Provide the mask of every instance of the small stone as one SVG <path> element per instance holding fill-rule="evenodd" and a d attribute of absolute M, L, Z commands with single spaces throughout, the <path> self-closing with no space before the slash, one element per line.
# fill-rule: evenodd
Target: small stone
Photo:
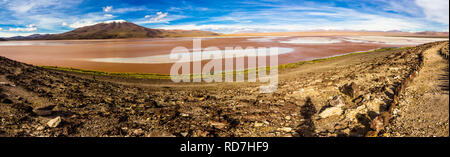
<path fill-rule="evenodd" d="M 383 118 L 380 116 L 377 117 L 371 122 L 370 127 L 378 132 L 382 129 L 383 125 Z"/>
<path fill-rule="evenodd" d="M 15 85 L 11 83 L 5 82 L 0 82 L 0 85 L 7 86 L 15 87 Z"/>
<path fill-rule="evenodd" d="M 329 105 L 335 107 L 341 107 L 345 106 L 345 104 L 342 96 L 340 95 L 336 96 L 335 96 L 329 101 Z"/>
<path fill-rule="evenodd" d="M 393 112 L 394 115 L 397 115 L 398 113 L 398 109 L 394 109 Z"/>
<path fill-rule="evenodd" d="M 370 100 L 371 96 L 370 94 L 366 94 L 365 96 L 364 94 L 364 100 L 366 101 Z"/>
<path fill-rule="evenodd" d="M 143 133 L 145 132 L 141 129 L 137 129 L 133 131 L 134 134 L 138 136 L 145 134 Z"/>
<path fill-rule="evenodd" d="M 217 122 L 210 122 L 210 126 L 211 125 L 218 129 L 221 129 L 225 128 L 226 124 L 225 123 Z"/>
<path fill-rule="evenodd" d="M 357 97 L 354 101 L 354 103 L 359 105 L 363 100 L 363 98 L 364 97 L 361 96 Z"/>
<path fill-rule="evenodd" d="M 45 129 L 45 126 L 38 126 L 36 129 L 36 130 L 41 131 Z"/>
<path fill-rule="evenodd" d="M 290 120 L 291 118 L 291 116 L 286 116 L 285 118 L 286 120 Z"/>
<path fill-rule="evenodd" d="M 188 134 L 188 132 L 184 132 L 180 133 L 183 137 L 186 137 Z"/>
<path fill-rule="evenodd" d="M 347 135 L 349 135 L 351 131 L 349 128 L 347 128 L 342 131 L 342 132 Z"/>
<path fill-rule="evenodd" d="M 263 126 L 264 123 L 255 122 L 254 125 L 254 127 L 259 127 Z"/>
<path fill-rule="evenodd" d="M 284 127 L 279 129 L 282 131 L 287 132 L 291 132 L 292 130 L 292 128 L 288 127 Z"/>
<path fill-rule="evenodd" d="M 58 126 L 61 122 L 62 121 L 60 116 L 59 116 L 55 118 L 50 120 L 51 121 L 48 121 L 47 125 L 50 127 L 54 128 Z"/>

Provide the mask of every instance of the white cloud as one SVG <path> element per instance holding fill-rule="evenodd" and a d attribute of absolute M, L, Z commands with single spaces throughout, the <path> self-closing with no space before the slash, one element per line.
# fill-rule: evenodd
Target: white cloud
<path fill-rule="evenodd" d="M 37 29 L 36 25 L 34 24 L 30 24 L 25 27 L 27 28 L 19 28 L 21 27 L 17 28 L 9 28 L 9 31 L 16 31 L 25 32 L 36 31 Z"/>
<path fill-rule="evenodd" d="M 2 29 L 4 28 L 0 28 L 0 31 L 4 30 Z"/>
<path fill-rule="evenodd" d="M 69 25 L 69 27 L 74 28 L 78 28 L 92 25 L 96 24 L 96 22 L 90 21 L 78 21 L 74 23 Z"/>
<path fill-rule="evenodd" d="M 107 7 L 103 7 L 103 11 L 106 12 L 110 12 L 114 9 L 113 8 L 112 6 L 105 6 Z"/>
<path fill-rule="evenodd" d="M 167 12 L 165 13 L 161 12 L 157 12 L 156 14 L 157 15 L 153 17 L 149 15 L 146 15 L 145 18 L 149 18 L 151 19 L 147 22 L 150 23 L 166 23 L 170 22 L 166 20 L 163 18 L 167 17 L 168 13 Z"/>
<path fill-rule="evenodd" d="M 105 14 L 96 12 L 98 13 L 91 13 L 83 15 L 83 16 L 71 18 L 67 20 L 69 25 L 68 26 L 72 28 L 76 28 L 93 25 L 104 21 L 113 19 L 116 16 L 105 16 Z"/>
<path fill-rule="evenodd" d="M 120 8 L 116 8 L 111 11 L 111 13 L 125 13 L 130 12 L 145 11 L 150 11 L 153 9 L 149 9 L 145 7 L 139 6 L 141 7 L 134 7 Z"/>
<path fill-rule="evenodd" d="M 111 20 L 98 22 L 90 21 L 78 21 L 74 23 L 69 25 L 69 27 L 74 28 L 78 28 L 82 27 L 89 26 L 101 23 L 123 23 L 128 21 L 124 20 L 120 19 L 122 20 Z"/>
<path fill-rule="evenodd" d="M 111 14 L 104 14 L 105 17 L 113 17 L 113 15 Z"/>
<path fill-rule="evenodd" d="M 67 22 L 62 22 L 61 25 L 64 26 L 68 26 Z"/>
<path fill-rule="evenodd" d="M 166 11 L 166 13 L 161 12 L 157 12 L 156 15 L 146 15 L 145 18 L 144 18 L 137 20 L 133 21 L 134 23 L 139 24 L 157 23 L 161 24 L 162 23 L 168 24 L 170 21 L 174 21 L 180 19 L 186 18 L 189 16 L 179 15 L 172 15 L 174 14 L 169 15 Z"/>
<path fill-rule="evenodd" d="M 0 32 L 0 37 L 7 37 L 22 36 L 28 36 L 34 34 L 36 33 L 21 33 L 13 32 L 15 33 L 4 32 Z"/>
<path fill-rule="evenodd" d="M 444 24 L 449 24 L 449 0 L 415 0 L 416 4 L 423 9 L 423 11 L 425 14 L 427 19 L 431 21 L 435 21 Z"/>

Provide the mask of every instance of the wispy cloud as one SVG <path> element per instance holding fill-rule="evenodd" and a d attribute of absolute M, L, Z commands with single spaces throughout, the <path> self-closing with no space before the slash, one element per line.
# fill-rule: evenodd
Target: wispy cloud
<path fill-rule="evenodd" d="M 423 11 L 425 14 L 427 19 L 431 21 L 434 21 L 445 24 L 449 25 L 449 0 L 415 0 L 416 4 L 423 9 Z"/>
<path fill-rule="evenodd" d="M 133 12 L 144 11 L 153 11 L 153 9 L 150 9 L 144 6 L 137 6 L 135 7 L 129 7 L 121 8 L 117 8 L 111 11 L 111 13 L 120 13 L 118 14 L 125 13 Z"/>
<path fill-rule="evenodd" d="M 105 17 L 115 17 L 111 14 L 104 14 Z"/>
<path fill-rule="evenodd" d="M 161 12 L 158 12 L 154 15 L 146 15 L 145 14 L 144 19 L 140 19 L 135 21 L 134 22 L 138 24 L 149 24 L 162 23 L 169 24 L 171 20 L 172 21 L 173 21 L 185 18 L 188 16 L 178 15 L 169 15 L 169 13 L 168 12 L 164 12 L 166 13 L 159 11 Z"/>
<path fill-rule="evenodd" d="M 96 22 L 88 21 L 84 21 L 84 20 L 82 21 L 78 21 L 69 25 L 68 26 L 72 28 L 78 28 L 87 26 L 96 24 Z"/>
<path fill-rule="evenodd" d="M 28 25 L 24 28 L 19 28 L 21 27 L 17 28 L 9 28 L 9 31 L 14 31 L 27 32 L 36 31 L 37 29 L 36 25 L 32 24 Z"/>

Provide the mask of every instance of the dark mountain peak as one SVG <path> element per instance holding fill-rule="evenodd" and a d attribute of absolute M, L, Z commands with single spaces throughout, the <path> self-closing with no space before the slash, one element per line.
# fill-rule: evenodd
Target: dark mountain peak
<path fill-rule="evenodd" d="M 113 21 L 108 21 L 89 26 L 78 28 L 72 31 L 57 35 L 55 35 L 55 39 L 106 39 L 129 38 L 152 38 L 175 37 L 185 37 L 206 36 L 210 36 L 219 35 L 216 33 L 205 31 L 191 30 L 175 31 L 171 30 L 153 29 L 148 28 L 123 20 L 115 20 Z"/>

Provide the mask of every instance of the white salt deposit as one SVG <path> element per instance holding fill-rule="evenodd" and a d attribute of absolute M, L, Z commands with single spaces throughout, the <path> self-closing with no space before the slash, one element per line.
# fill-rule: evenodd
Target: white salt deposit
<path fill-rule="evenodd" d="M 322 37 L 300 37 L 302 38 L 297 38 L 286 41 L 280 41 L 280 43 L 297 44 L 327 44 L 338 43 L 342 42 L 341 40 L 337 39 L 328 38 Z"/>
<path fill-rule="evenodd" d="M 347 37 L 344 40 L 351 42 L 356 42 L 375 43 L 381 44 L 396 45 L 417 45 L 432 42 L 439 41 L 448 40 L 448 38 L 430 38 L 410 37 L 398 37 L 378 36 L 353 36 L 351 37 Z"/>
<path fill-rule="evenodd" d="M 202 52 L 198 52 L 180 53 L 173 54 L 172 59 L 170 54 L 158 55 L 141 57 L 125 58 L 104 58 L 88 59 L 91 61 L 95 62 L 118 63 L 130 63 L 153 64 L 161 64 L 166 63 L 185 62 L 196 61 L 226 58 L 243 57 L 247 56 L 248 57 L 265 56 L 286 54 L 287 53 L 293 52 L 293 48 L 274 47 L 278 49 L 278 52 L 273 53 L 269 53 L 269 48 L 265 49 L 234 49 L 225 51 L 223 50 L 217 50 L 207 51 L 203 50 Z M 193 56 L 199 56 L 194 58 Z"/>
<path fill-rule="evenodd" d="M 271 42 L 275 39 L 280 38 L 278 37 L 263 37 L 261 38 L 253 38 L 247 39 L 248 41 L 257 42 Z"/>

